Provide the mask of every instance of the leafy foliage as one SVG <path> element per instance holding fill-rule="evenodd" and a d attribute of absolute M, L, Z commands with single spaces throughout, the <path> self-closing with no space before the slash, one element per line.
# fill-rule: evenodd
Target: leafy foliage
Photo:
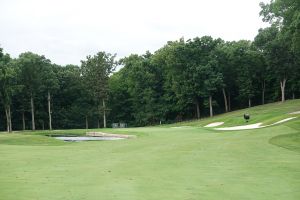
<path fill-rule="evenodd" d="M 37 129 L 49 128 L 48 119 L 53 113 L 53 128 L 77 128 L 105 126 L 107 116 L 108 124 L 113 123 L 124 122 L 132 126 L 143 126 L 198 118 L 213 113 L 220 113 L 249 106 L 262 104 L 288 98 L 300 98 L 300 2 L 293 0 L 273 0 L 267 4 L 261 3 L 261 15 L 264 21 L 270 23 L 270 27 L 260 29 L 253 42 L 244 40 L 226 42 L 219 38 L 215 39 L 210 36 L 198 37 L 186 40 L 182 38 L 176 41 L 171 41 L 153 53 L 147 52 L 142 55 L 133 54 L 116 61 L 116 56 L 102 51 L 93 56 L 87 56 L 80 66 L 71 65 L 61 66 L 52 63 L 43 56 L 28 52 L 23 53 L 16 59 L 12 59 L 0 49 L 0 93 L 1 103 L 0 112 L 6 113 L 6 119 L 0 119 L 0 129 L 5 130 L 11 117 L 15 129 L 31 128 L 27 122 L 33 121 L 32 113 L 37 117 L 36 123 Z M 119 64 L 121 69 L 113 74 L 114 69 Z M 51 103 L 48 99 L 51 93 Z M 103 125 L 99 122 L 103 118 Z"/>

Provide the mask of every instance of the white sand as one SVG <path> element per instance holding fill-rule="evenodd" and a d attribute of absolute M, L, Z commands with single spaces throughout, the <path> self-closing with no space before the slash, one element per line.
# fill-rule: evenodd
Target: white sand
<path fill-rule="evenodd" d="M 215 123 L 211 123 L 203 127 L 214 127 L 219 126 L 225 123 L 223 122 L 213 122 Z"/>
<path fill-rule="evenodd" d="M 252 124 L 240 126 L 229 127 L 219 128 L 215 128 L 215 130 L 241 130 L 254 129 L 261 128 L 262 123 L 255 123 L 257 124 Z"/>
<path fill-rule="evenodd" d="M 300 114 L 300 111 L 295 111 L 297 112 L 292 112 L 288 114 Z"/>

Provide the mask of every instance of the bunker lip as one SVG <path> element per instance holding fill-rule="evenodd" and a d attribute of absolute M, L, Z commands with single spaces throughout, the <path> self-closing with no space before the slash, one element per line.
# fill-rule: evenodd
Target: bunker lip
<path fill-rule="evenodd" d="M 224 124 L 224 122 L 215 122 L 208 124 L 205 126 L 203 127 L 214 127 L 219 126 Z"/>

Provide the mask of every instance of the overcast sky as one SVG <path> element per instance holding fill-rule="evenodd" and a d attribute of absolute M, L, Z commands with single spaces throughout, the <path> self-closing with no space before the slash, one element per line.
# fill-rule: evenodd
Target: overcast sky
<path fill-rule="evenodd" d="M 189 39 L 199 36 L 210 35 L 215 38 L 220 37 L 225 40 L 237 40 L 244 39 L 253 40 L 259 28 L 268 26 L 261 21 L 259 14 L 259 2 L 269 2 L 269 0 L 0 0 L 0 45 L 6 52 L 16 58 L 21 52 L 30 51 L 44 55 L 54 63 L 63 65 L 68 64 L 78 64 L 88 55 L 92 55 L 99 51 L 104 51 L 112 53 L 117 53 L 118 57 L 123 57 L 133 53 L 142 54 L 149 50 L 153 52 L 163 46 L 167 41 L 176 40 L 182 37 Z"/>

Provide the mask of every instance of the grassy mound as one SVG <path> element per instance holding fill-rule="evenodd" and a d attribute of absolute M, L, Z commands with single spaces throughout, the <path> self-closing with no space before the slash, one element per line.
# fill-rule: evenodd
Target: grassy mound
<path fill-rule="evenodd" d="M 276 136 L 272 138 L 271 138 L 269 142 L 274 145 L 291 150 L 291 151 L 300 152 L 300 132 L 296 133 L 290 134 Z"/>
<path fill-rule="evenodd" d="M 288 134 L 284 134 L 276 136 L 270 139 L 269 142 L 274 145 L 276 145 L 280 147 L 285 148 L 292 151 L 299 152 L 300 152 L 300 119 L 293 121 L 286 124 L 287 126 L 292 128 L 296 130 L 297 131 L 296 133 Z"/>

